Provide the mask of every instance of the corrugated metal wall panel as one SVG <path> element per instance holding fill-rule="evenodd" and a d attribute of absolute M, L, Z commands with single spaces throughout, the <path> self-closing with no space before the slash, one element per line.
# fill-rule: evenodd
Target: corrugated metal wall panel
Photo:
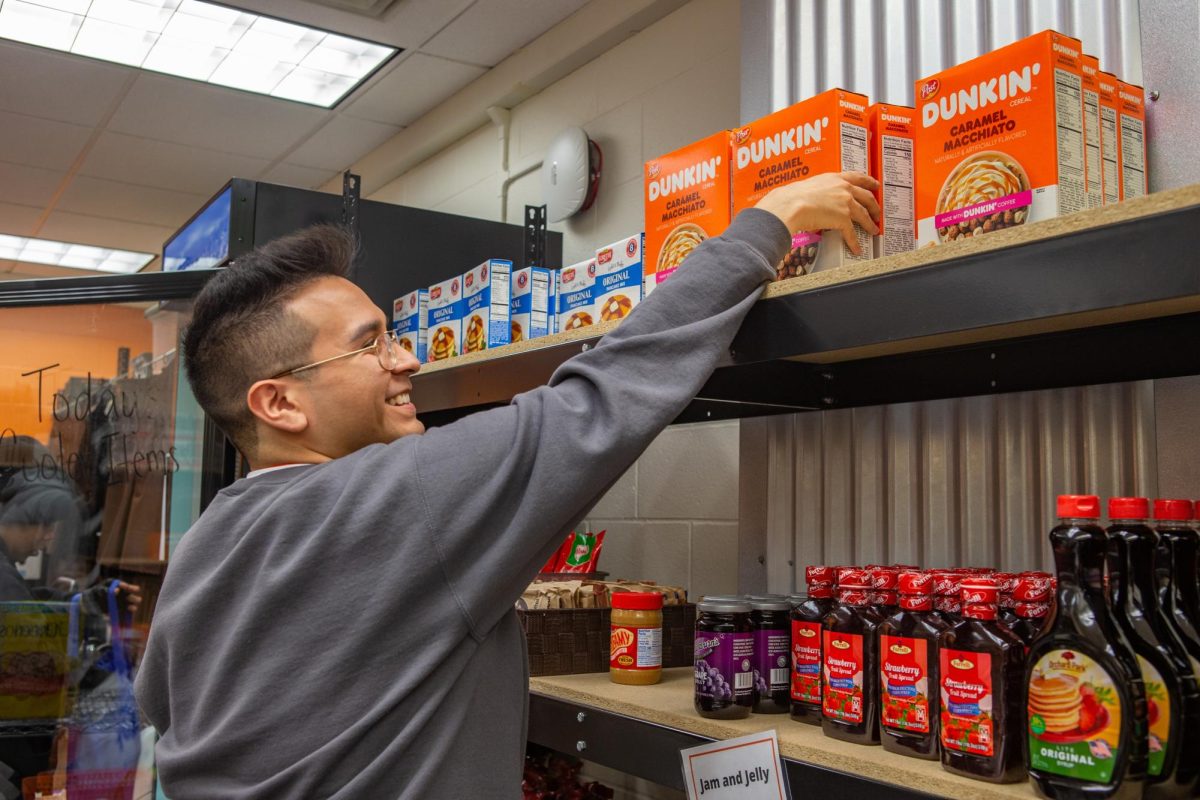
<path fill-rule="evenodd" d="M 1048 27 L 1082 39 L 1085 51 L 1099 56 L 1102 68 L 1135 83 L 1142 83 L 1138 0 L 761 0 L 753 5 L 757 13 L 769 15 L 772 34 L 770 110 L 776 110 L 830 88 L 839 87 L 867 94 L 874 101 L 912 105 L 914 81 Z"/>
<path fill-rule="evenodd" d="M 1049 551 L 1044 538 L 1054 517 L 1054 498 L 1064 492 L 1151 496 L 1157 495 L 1153 385 L 1150 381 L 812 413 L 780 418 L 773 426 L 772 468 L 794 479 L 794 495 L 784 499 L 775 494 L 771 503 L 793 511 L 794 543 L 769 549 L 769 590 L 786 592 L 803 585 L 803 567 L 808 564 L 916 563 L 925 566 L 992 566 L 1012 570 L 1049 567 Z M 771 477 L 773 491 L 787 491 L 785 482 Z"/>

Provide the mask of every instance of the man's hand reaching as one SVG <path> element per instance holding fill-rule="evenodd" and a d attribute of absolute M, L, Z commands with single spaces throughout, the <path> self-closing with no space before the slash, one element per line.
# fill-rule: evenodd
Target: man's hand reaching
<path fill-rule="evenodd" d="M 872 192 L 879 185 L 876 180 L 862 173 L 845 172 L 824 174 L 774 189 L 759 201 L 756 207 L 776 215 L 787 227 L 790 232 L 836 230 L 841 232 L 847 247 L 856 255 L 862 255 L 854 230 L 855 222 L 871 235 L 878 234 L 879 206 Z"/>

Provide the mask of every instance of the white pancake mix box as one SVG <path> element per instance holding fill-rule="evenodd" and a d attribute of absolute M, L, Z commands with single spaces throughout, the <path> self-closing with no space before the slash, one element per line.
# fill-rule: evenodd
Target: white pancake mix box
<path fill-rule="evenodd" d="M 500 259 L 490 259 L 463 275 L 463 301 L 464 305 L 462 329 L 463 352 L 476 352 L 509 344 L 511 340 L 510 308 L 511 294 L 510 282 L 512 262 Z"/>
<path fill-rule="evenodd" d="M 589 326 L 595 322 L 595 313 L 593 294 L 596 270 L 596 264 L 594 258 L 564 267 L 560 270 L 558 284 L 557 332 L 563 332 Z"/>
<path fill-rule="evenodd" d="M 463 276 L 456 276 L 429 287 L 427 357 L 429 362 L 441 360 L 459 355 L 462 351 L 461 343 L 462 299 L 461 285 Z"/>
<path fill-rule="evenodd" d="M 553 317 L 555 312 L 553 304 L 553 271 L 540 267 L 528 267 L 512 271 L 511 325 L 511 337 L 513 342 L 543 337 L 553 332 Z"/>
<path fill-rule="evenodd" d="M 395 299 L 393 305 L 393 321 L 398 343 L 403 348 L 414 354 L 418 361 L 425 362 L 427 358 L 428 324 L 428 307 L 429 293 L 427 289 L 419 289 Z"/>
<path fill-rule="evenodd" d="M 595 259 L 596 271 L 593 294 L 598 321 L 605 322 L 623 318 L 641 301 L 643 289 L 642 267 L 645 237 L 642 232 L 597 250 Z"/>

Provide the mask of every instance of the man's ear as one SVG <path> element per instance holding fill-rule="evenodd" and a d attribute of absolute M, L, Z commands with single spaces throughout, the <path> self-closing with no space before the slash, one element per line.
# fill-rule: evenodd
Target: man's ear
<path fill-rule="evenodd" d="M 252 414 L 268 426 L 287 433 L 298 433 L 304 430 L 308 424 L 307 416 L 300 407 L 298 390 L 294 383 L 280 379 L 260 380 L 251 386 L 247 394 L 247 404 Z"/>

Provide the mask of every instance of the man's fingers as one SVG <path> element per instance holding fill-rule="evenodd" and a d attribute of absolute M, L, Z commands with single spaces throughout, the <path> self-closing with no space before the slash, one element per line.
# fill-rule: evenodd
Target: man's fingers
<path fill-rule="evenodd" d="M 853 196 L 861 205 L 865 207 L 870 216 L 874 220 L 878 220 L 880 217 L 881 210 L 874 194 L 870 191 L 852 184 L 849 188 Z"/>
<path fill-rule="evenodd" d="M 854 255 L 862 255 L 861 250 L 859 246 L 853 223 L 848 221 L 837 228 L 841 233 L 846 245 Z"/>
<path fill-rule="evenodd" d="M 860 187 L 869 191 L 873 191 L 880 187 L 877 180 L 866 174 L 858 172 L 844 172 L 840 174 L 843 179 L 855 186 Z"/>
<path fill-rule="evenodd" d="M 876 235 L 880 232 L 878 226 L 872 218 L 864 206 L 857 203 L 851 208 L 851 217 L 865 230 L 871 235 Z"/>

